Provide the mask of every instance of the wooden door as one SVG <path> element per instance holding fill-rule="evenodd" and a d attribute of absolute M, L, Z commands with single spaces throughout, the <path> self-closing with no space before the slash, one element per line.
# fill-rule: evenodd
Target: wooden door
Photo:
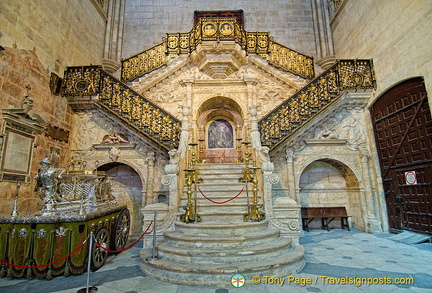
<path fill-rule="evenodd" d="M 432 233 L 432 190 L 431 186 L 432 176 L 432 124 L 431 113 L 424 84 L 422 78 L 418 77 L 400 83 L 383 94 L 371 107 L 371 113 L 376 142 L 380 161 L 383 183 L 386 199 L 390 231 L 395 232 L 402 230 L 407 230 Z"/>

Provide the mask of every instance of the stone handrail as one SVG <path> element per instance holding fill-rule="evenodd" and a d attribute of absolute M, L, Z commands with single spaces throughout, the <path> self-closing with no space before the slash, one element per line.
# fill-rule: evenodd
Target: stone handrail
<path fill-rule="evenodd" d="M 164 41 L 147 50 L 126 59 L 122 60 L 122 64 L 121 77 L 123 81 L 131 81 L 148 73 L 160 67 L 176 55 L 192 53 L 196 48 L 200 44 L 204 41 L 235 41 L 244 50 L 249 54 L 256 54 L 264 58 L 272 65 L 300 76 L 311 80 L 314 76 L 313 58 L 286 47 L 272 40 L 268 32 L 246 32 L 241 24 L 234 18 L 222 18 L 203 18 L 198 21 L 190 32 L 184 33 L 167 33 Z"/>
<path fill-rule="evenodd" d="M 321 112 L 329 105 L 340 97 L 345 90 L 375 88 L 376 84 L 373 68 L 372 60 L 338 60 L 334 65 L 311 82 L 268 114 L 261 119 L 258 123 L 262 145 L 268 146 L 271 150 L 286 139 L 297 129 L 306 123 Z"/>
<path fill-rule="evenodd" d="M 67 97 L 71 105 L 75 108 L 86 108 L 90 104 L 96 102 L 99 106 L 120 119 L 126 124 L 133 129 L 149 138 L 165 149 L 170 150 L 178 147 L 179 143 L 180 131 L 181 122 L 174 117 L 146 99 L 123 83 L 102 70 L 100 66 L 86 66 L 82 67 L 69 67 L 65 70 L 63 96 Z M 94 97 L 88 100 L 82 97 Z"/>

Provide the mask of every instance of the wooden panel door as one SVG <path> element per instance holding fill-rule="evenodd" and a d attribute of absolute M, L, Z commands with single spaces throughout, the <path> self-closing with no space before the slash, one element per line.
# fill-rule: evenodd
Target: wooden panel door
<path fill-rule="evenodd" d="M 419 77 L 402 82 L 384 93 L 371 107 L 371 113 L 378 152 L 380 160 L 381 170 L 387 206 L 390 231 L 395 232 L 402 230 L 407 230 L 432 233 L 432 124 L 431 113 L 423 80 Z"/>

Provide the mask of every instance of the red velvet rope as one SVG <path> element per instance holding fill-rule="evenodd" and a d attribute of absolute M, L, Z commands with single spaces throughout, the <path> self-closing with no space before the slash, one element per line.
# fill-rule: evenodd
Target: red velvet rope
<path fill-rule="evenodd" d="M 216 204 L 223 204 L 228 202 L 234 199 L 240 195 L 244 190 L 243 188 L 237 195 L 230 199 L 223 202 L 218 202 L 214 201 L 206 196 L 201 190 L 199 190 L 202 195 L 208 200 Z"/>
<path fill-rule="evenodd" d="M 57 260 L 47 264 L 36 266 L 28 266 L 16 265 L 0 260 L 0 262 L 5 264 L 8 265 L 15 267 L 24 268 L 36 268 L 45 267 L 56 263 L 59 262 L 64 259 L 70 256 L 76 252 L 85 244 L 89 237 L 87 237 L 87 239 L 73 251 L 67 255 Z"/>
<path fill-rule="evenodd" d="M 144 236 L 147 232 L 153 223 L 153 221 L 151 221 L 147 228 L 137 241 L 136 241 L 128 247 L 121 250 L 110 250 L 105 248 L 99 243 L 95 241 L 95 244 L 99 247 L 104 250 L 112 253 L 116 253 L 124 251 L 129 249 L 136 245 Z"/>

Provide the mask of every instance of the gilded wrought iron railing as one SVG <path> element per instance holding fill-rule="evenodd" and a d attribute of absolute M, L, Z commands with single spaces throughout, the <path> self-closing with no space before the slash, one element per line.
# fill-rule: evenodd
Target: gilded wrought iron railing
<path fill-rule="evenodd" d="M 269 49 L 269 53 L 266 57 L 269 63 L 284 70 L 294 73 L 305 78 L 312 79 L 315 75 L 314 71 L 313 58 L 298 52 L 282 45 L 270 39 Z"/>
<path fill-rule="evenodd" d="M 268 32 L 246 32 L 241 24 L 234 18 L 202 18 L 196 23 L 191 31 L 187 33 L 167 33 L 165 40 L 161 43 L 151 48 L 122 61 L 122 66 L 121 77 L 123 81 L 131 81 L 162 66 L 176 54 L 189 54 L 195 50 L 197 46 L 204 41 L 234 41 L 239 44 L 241 48 L 249 53 L 257 54 L 266 59 L 271 64 L 282 69 L 311 80 L 314 76 L 313 58 L 298 52 L 273 41 Z"/>
<path fill-rule="evenodd" d="M 92 96 L 98 95 L 97 100 L 92 99 L 92 103 L 96 101 L 100 106 L 119 118 L 129 126 L 139 132 L 150 138 L 158 144 L 168 150 L 178 147 L 179 142 L 181 122 L 173 116 L 163 110 L 143 97 L 139 94 L 118 80 L 102 70 L 100 66 L 86 66 L 84 67 L 68 67 L 65 72 L 63 95 L 71 99 L 75 97 Z"/>
<path fill-rule="evenodd" d="M 372 60 L 338 60 L 335 64 L 294 95 L 285 101 L 264 117 L 258 122 L 262 144 L 267 146 L 271 149 L 278 145 L 286 139 L 298 128 L 303 125 L 340 97 L 344 90 L 375 88 L 376 84 L 373 68 Z"/>
<path fill-rule="evenodd" d="M 168 61 L 169 57 L 166 53 L 166 41 L 158 44 L 153 47 L 133 56 L 126 59 L 122 60 L 121 79 L 124 81 L 130 81 L 134 79 L 161 67 L 163 65 Z"/>

